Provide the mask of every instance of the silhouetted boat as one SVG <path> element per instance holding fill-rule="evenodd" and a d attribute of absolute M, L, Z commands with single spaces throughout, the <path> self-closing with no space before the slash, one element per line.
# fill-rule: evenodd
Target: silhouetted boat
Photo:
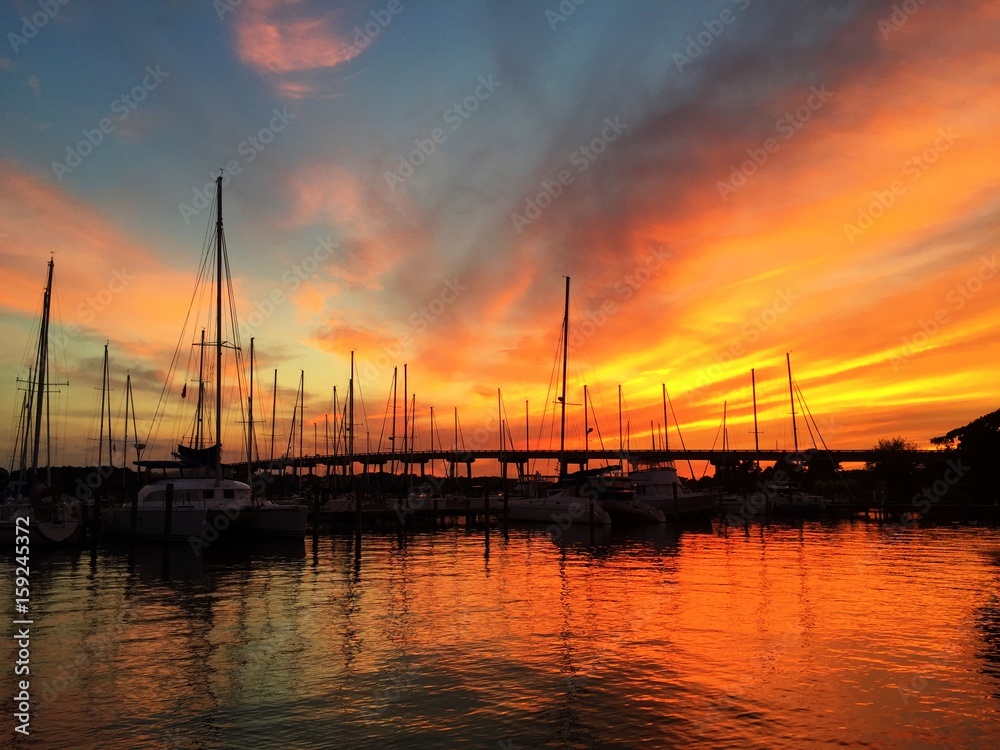
<path fill-rule="evenodd" d="M 677 519 L 709 516 L 717 510 L 720 496 L 720 492 L 690 492 L 684 488 L 674 467 L 665 465 L 632 471 L 629 476 L 636 498 L 650 506 L 663 512 L 666 517 Z"/>
<path fill-rule="evenodd" d="M 559 463 L 560 467 L 560 479 L 544 492 L 515 494 L 508 497 L 507 516 L 509 520 L 552 523 L 582 523 L 609 524 L 611 519 L 598 497 L 597 489 L 591 479 L 606 470 L 602 469 L 570 475 L 567 471 L 565 448 L 565 423 L 567 366 L 569 331 L 569 312 L 570 278 L 566 276 L 563 331 L 562 389 L 559 399 L 561 414 Z"/>
<path fill-rule="evenodd" d="M 222 175 L 217 178 L 217 206 L 215 243 L 216 297 L 216 340 L 212 347 L 216 353 L 215 374 L 215 443 L 204 447 L 200 430 L 203 389 L 202 375 L 199 371 L 198 430 L 194 446 L 178 445 L 172 461 L 136 461 L 137 465 L 148 470 L 161 470 L 165 475 L 142 488 L 138 493 L 135 534 L 141 538 L 162 538 L 167 535 L 167 496 L 171 492 L 169 537 L 174 540 L 187 540 L 194 545 L 211 543 L 221 536 L 304 536 L 308 509 L 303 505 L 279 505 L 254 498 L 250 484 L 223 477 L 221 459 L 223 344 L 222 317 L 222 290 L 223 268 L 229 269 L 224 256 L 222 209 Z M 110 509 L 105 518 L 114 534 L 131 533 L 132 514 L 131 505 L 127 503 Z M 253 433 L 248 441 L 248 473 L 252 465 L 250 454 Z M 165 476 L 167 470 L 178 472 L 179 476 Z M 185 471 L 200 474 L 196 476 L 184 476 Z"/>
<path fill-rule="evenodd" d="M 69 546 L 77 540 L 82 530 L 78 504 L 71 505 L 63 501 L 55 490 L 42 484 L 39 479 L 39 455 L 44 418 L 47 414 L 46 401 L 48 397 L 48 340 L 54 261 L 49 260 L 35 363 L 26 393 L 13 454 L 20 457 L 19 478 L 11 482 L 7 489 L 7 495 L 0 504 L 0 539 L 4 545 L 15 545 L 15 551 L 25 548 L 24 539 L 32 546 Z"/>

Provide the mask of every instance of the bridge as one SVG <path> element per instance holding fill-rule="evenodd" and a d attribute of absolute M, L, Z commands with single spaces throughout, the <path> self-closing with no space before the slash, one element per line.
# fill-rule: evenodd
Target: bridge
<path fill-rule="evenodd" d="M 708 461 L 714 466 L 752 460 L 789 465 L 819 459 L 843 463 L 864 463 L 875 458 L 878 452 L 868 449 L 801 450 L 797 453 L 793 451 L 768 449 L 754 450 L 654 449 L 633 449 L 624 451 L 601 449 L 563 451 L 567 466 L 585 468 L 592 462 L 627 463 L 645 465 L 674 461 Z M 558 449 L 508 450 L 491 449 L 456 451 L 452 449 L 401 453 L 381 452 L 356 452 L 352 459 L 343 454 L 323 455 L 309 455 L 298 458 L 281 457 L 272 463 L 265 461 L 254 462 L 257 468 L 302 467 L 312 469 L 324 466 L 345 468 L 350 464 L 360 464 L 363 471 L 384 470 L 387 464 L 418 470 L 421 475 L 425 474 L 427 463 L 439 461 L 455 470 L 459 465 L 465 465 L 467 473 L 471 476 L 471 465 L 479 461 L 489 461 L 519 467 L 522 472 L 525 465 L 535 461 L 557 461 L 561 457 Z M 936 450 L 917 450 L 912 453 L 917 458 L 929 458 L 941 453 Z M 246 466 L 245 462 L 233 466 Z"/>

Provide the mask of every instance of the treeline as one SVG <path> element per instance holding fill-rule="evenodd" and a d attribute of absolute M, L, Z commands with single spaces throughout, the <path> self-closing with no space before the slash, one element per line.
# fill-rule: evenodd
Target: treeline
<path fill-rule="evenodd" d="M 757 470 L 752 461 L 738 461 L 718 467 L 714 477 L 701 480 L 695 484 L 720 484 L 730 491 L 741 493 L 752 492 L 762 483 L 772 481 L 780 471 L 803 490 L 832 497 L 846 495 L 884 497 L 890 503 L 906 503 L 924 511 L 935 504 L 974 505 L 991 505 L 1000 503 L 1000 409 L 929 441 L 940 450 L 931 456 L 919 453 L 916 445 L 900 437 L 879 440 L 872 448 L 874 454 L 863 469 L 842 471 L 825 452 L 810 453 L 802 466 L 778 466 Z"/>

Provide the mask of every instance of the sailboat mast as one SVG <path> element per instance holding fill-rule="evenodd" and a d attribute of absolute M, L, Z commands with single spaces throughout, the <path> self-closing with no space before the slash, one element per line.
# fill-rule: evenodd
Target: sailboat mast
<path fill-rule="evenodd" d="M 103 466 L 103 450 L 105 430 L 105 421 L 106 401 L 108 397 L 107 389 L 108 383 L 108 344 L 106 343 L 104 349 L 102 372 L 101 404 L 100 409 L 101 413 L 100 432 L 98 442 L 99 451 L 98 454 L 98 467 Z M 113 463 L 109 450 L 109 463 Z M 109 447 L 110 449 L 110 424 L 109 426 Z"/>
<path fill-rule="evenodd" d="M 619 383 L 617 387 L 618 399 L 618 413 L 619 435 L 619 454 L 624 456 L 624 439 L 622 415 L 622 387 Z"/>
<path fill-rule="evenodd" d="M 355 361 L 354 352 L 352 349 L 351 356 L 351 375 L 349 383 L 349 392 L 348 396 L 349 404 L 348 431 L 349 472 L 352 482 L 352 490 L 353 488 L 354 466 L 354 381 Z"/>
<path fill-rule="evenodd" d="M 217 216 L 216 239 L 216 350 L 215 395 L 215 440 L 216 444 L 215 459 L 216 480 L 221 480 L 221 424 L 222 390 L 222 300 L 223 236 L 222 193 L 222 177 L 221 172 L 217 180 Z"/>
<path fill-rule="evenodd" d="M 755 448 L 755 458 L 757 466 L 759 467 L 760 457 L 758 421 L 756 395 L 755 374 L 755 370 L 751 369 L 752 385 L 753 402 L 754 422 Z"/>
<path fill-rule="evenodd" d="M 568 349 L 569 311 L 570 289 L 570 276 L 566 276 L 563 328 L 563 351 L 562 374 L 562 384 L 560 401 L 561 411 L 560 442 L 560 477 L 564 477 L 567 473 L 565 450 L 566 401 L 567 379 Z"/>
<path fill-rule="evenodd" d="M 589 467 L 589 434 L 590 430 L 589 425 L 588 384 L 583 384 L 583 400 L 585 429 L 584 432 L 584 458 L 585 462 Z"/>
<path fill-rule="evenodd" d="M 127 372 L 125 389 L 124 422 L 123 451 L 123 462 L 122 466 L 123 472 L 123 485 L 124 483 L 124 476 L 127 466 L 128 442 L 128 427 L 129 405 L 129 399 L 131 391 L 130 380 L 130 374 Z"/>
<path fill-rule="evenodd" d="M 299 401 L 299 441 L 298 462 L 299 468 L 298 472 L 300 485 L 301 487 L 301 470 L 303 466 L 303 455 L 304 413 L 304 370 L 300 370 Z"/>
<path fill-rule="evenodd" d="M 274 375 L 272 395 L 272 412 L 270 444 L 269 466 L 268 471 L 272 471 L 274 460 L 274 447 L 275 427 L 276 405 L 277 381 L 277 370 L 275 367 L 274 371 Z"/>
<path fill-rule="evenodd" d="M 786 352 L 786 359 L 788 375 L 790 397 L 791 403 L 792 419 L 794 452 L 797 457 L 798 454 L 797 427 L 796 421 L 793 386 L 792 385 L 792 378 L 790 362 L 790 354 Z"/>
<path fill-rule="evenodd" d="M 39 452 L 42 414 L 42 404 L 45 388 L 48 351 L 48 336 L 52 282 L 54 265 L 54 260 L 50 258 L 48 265 L 47 279 L 43 303 L 43 311 L 38 350 L 36 371 L 37 385 L 35 424 L 33 444 L 31 475 L 33 479 L 38 469 L 38 456 Z"/>
<path fill-rule="evenodd" d="M 250 338 L 250 369 L 249 384 L 248 407 L 248 423 L 247 446 L 247 476 L 248 484 L 251 484 L 252 474 L 252 456 L 254 437 L 253 406 L 254 364 L 254 337 Z"/>
<path fill-rule="evenodd" d="M 397 398 L 398 366 L 394 366 L 393 370 L 392 393 L 393 402 L 392 413 L 392 432 L 390 437 L 391 451 L 394 457 L 397 449 L 397 438 L 396 434 L 397 424 Z M 395 473 L 395 461 L 393 460 L 391 467 L 391 473 Z"/>
<path fill-rule="evenodd" d="M 404 362 L 404 378 L 403 389 L 404 393 L 403 406 L 403 435 L 402 452 L 405 458 L 407 452 L 408 420 L 409 416 L 408 409 L 408 393 L 407 370 L 407 364 Z"/>
<path fill-rule="evenodd" d="M 664 423 L 663 422 L 664 436 L 664 449 L 665 451 L 669 450 L 669 436 L 667 410 L 667 397 L 665 383 L 661 383 L 662 393 L 662 404 Z"/>

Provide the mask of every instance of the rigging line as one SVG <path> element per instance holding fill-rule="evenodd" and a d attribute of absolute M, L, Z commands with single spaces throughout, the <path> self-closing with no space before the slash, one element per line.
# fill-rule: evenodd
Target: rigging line
<path fill-rule="evenodd" d="M 850 495 L 854 494 L 847 482 L 845 474 L 839 465 L 834 459 L 821 432 L 818 424 L 812 414 L 804 397 L 800 389 L 799 391 L 802 405 L 809 420 L 811 420 L 816 429 L 816 432 L 820 439 L 823 449 L 831 462 L 836 474 Z"/>
<path fill-rule="evenodd" d="M 357 380 L 357 389 L 361 407 L 363 422 L 365 426 L 366 440 L 366 450 L 370 452 L 371 448 L 370 441 L 370 435 L 368 432 L 368 421 L 361 384 L 360 380 Z M 355 428 L 352 424 L 352 430 Z"/>
<path fill-rule="evenodd" d="M 678 419 L 677 419 L 668 390 L 664 389 L 670 411 L 674 421 L 674 425 L 681 443 L 682 450 L 686 452 L 686 448 Z M 690 458 L 687 458 L 687 462 L 691 473 L 691 478 L 694 479 L 695 475 Z"/>
<path fill-rule="evenodd" d="M 382 442 L 386 427 L 386 423 L 390 414 L 390 404 L 392 400 L 392 388 L 390 388 L 387 394 L 386 405 L 383 415 L 382 426 L 381 425 L 376 451 L 380 453 L 381 451 Z"/>
<path fill-rule="evenodd" d="M 722 429 L 722 424 L 721 421 L 711 448 L 711 450 L 714 451 L 719 438 L 719 435 Z M 705 475 L 707 474 L 707 470 L 710 462 L 706 462 L 701 478 L 704 479 Z"/>
<path fill-rule="evenodd" d="M 594 416 L 594 425 L 598 435 L 601 450 L 604 451 L 605 447 L 602 434 L 600 430 L 599 423 L 596 412 L 593 408 L 592 390 L 588 388 L 588 399 L 590 402 L 591 412 Z"/>
<path fill-rule="evenodd" d="M 818 449 L 817 443 L 808 419 L 804 420 L 814 449 Z M 793 386 L 801 406 L 804 405 L 804 400 L 798 382 L 793 379 Z"/>
<path fill-rule="evenodd" d="M 203 251 L 201 264 L 183 325 L 181 329 L 168 372 L 155 409 L 145 441 L 146 445 L 151 447 L 155 444 L 158 433 L 159 421 L 162 416 L 161 408 L 165 409 L 164 400 L 171 389 L 180 350 L 184 338 L 199 289 L 202 285 L 202 280 L 208 260 L 208 250 L 211 234 L 211 228 L 215 219 L 215 212 L 214 207 L 210 213 L 208 226 L 203 244 Z"/>
<path fill-rule="evenodd" d="M 506 411 L 506 405 L 501 393 L 501 407 L 502 417 L 504 424 L 502 427 L 502 432 L 506 435 L 505 440 L 509 439 L 510 450 L 514 452 L 515 448 L 513 438 L 510 428 L 510 421 Z"/>

